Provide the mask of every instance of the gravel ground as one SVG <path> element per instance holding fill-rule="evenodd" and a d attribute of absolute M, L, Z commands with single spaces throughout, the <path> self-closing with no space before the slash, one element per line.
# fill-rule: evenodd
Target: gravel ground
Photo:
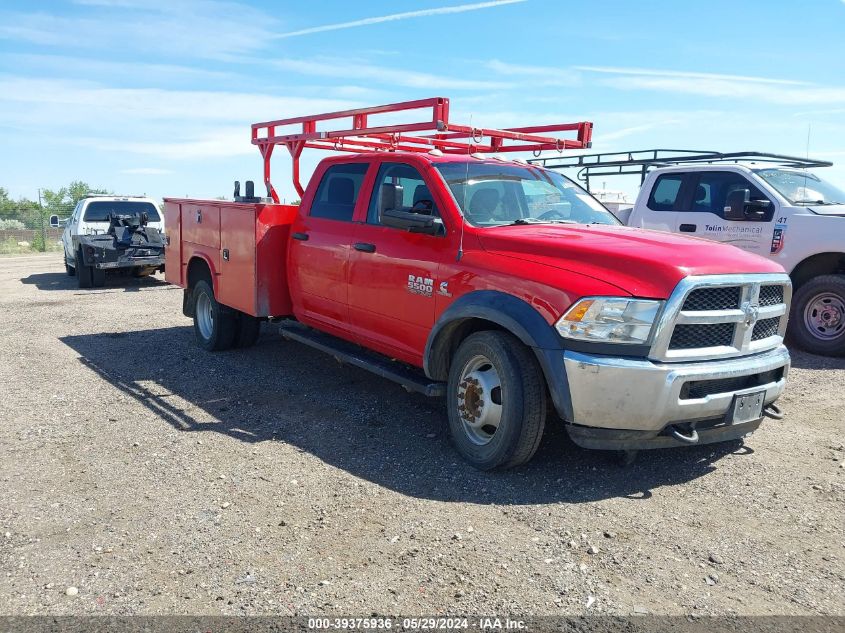
<path fill-rule="evenodd" d="M 442 405 L 281 338 L 267 325 L 256 348 L 208 355 L 195 347 L 190 321 L 181 315 L 181 292 L 160 279 L 109 281 L 105 289 L 79 291 L 56 257 L 0 257 L 0 614 L 406 614 L 456 613 L 581 614 L 845 614 L 845 538 L 843 534 L 845 362 L 797 353 L 783 405 L 786 419 L 766 422 L 748 442 L 647 453 L 626 469 L 605 454 L 576 448 L 559 428 L 550 428 L 535 459 L 526 467 L 506 473 L 482 474 L 463 464 L 448 442 Z"/>

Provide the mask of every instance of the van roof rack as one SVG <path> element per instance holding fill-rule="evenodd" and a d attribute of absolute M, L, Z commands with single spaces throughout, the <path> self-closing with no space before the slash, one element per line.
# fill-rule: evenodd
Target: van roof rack
<path fill-rule="evenodd" d="M 270 181 L 270 159 L 276 145 L 285 145 L 293 160 L 293 184 L 300 196 L 304 195 L 299 174 L 299 159 L 304 148 L 351 152 L 374 151 L 403 151 L 421 153 L 437 149 L 446 154 L 459 154 L 511 152 L 532 152 L 537 156 L 544 150 L 586 149 L 591 147 L 592 122 L 583 122 L 495 129 L 452 123 L 449 119 L 449 98 L 435 97 L 419 100 L 256 123 L 252 125 L 252 143 L 258 146 L 264 160 L 264 179 L 269 196 L 278 202 L 279 198 Z M 411 123 L 395 123 L 395 113 L 407 113 L 420 110 Z M 336 129 L 318 130 L 318 123 L 334 122 L 342 119 L 352 119 Z M 547 135 L 559 132 L 578 132 L 575 139 Z M 369 117 L 389 115 L 381 124 L 373 125 Z M 296 126 L 285 131 L 278 128 Z"/>
<path fill-rule="evenodd" d="M 725 153 L 721 152 L 701 150 L 650 149 L 632 151 L 577 155 L 564 158 L 556 157 L 536 157 L 528 162 L 552 169 L 578 169 L 578 179 L 584 181 L 589 189 L 590 177 L 620 175 L 640 175 L 642 182 L 650 168 L 674 165 L 732 163 L 749 162 L 798 168 L 827 167 L 832 166 L 833 162 L 777 154 L 749 151 Z"/>

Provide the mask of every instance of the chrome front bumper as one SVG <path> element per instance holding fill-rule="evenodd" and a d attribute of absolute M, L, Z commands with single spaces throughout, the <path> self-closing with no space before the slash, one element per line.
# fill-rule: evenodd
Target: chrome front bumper
<path fill-rule="evenodd" d="M 725 417 L 736 395 L 765 390 L 764 405 L 774 402 L 783 392 L 790 362 L 788 350 L 782 345 L 772 350 L 739 358 L 683 363 L 658 363 L 647 360 L 617 358 L 566 351 L 563 358 L 572 406 L 572 419 L 568 421 L 577 426 L 611 430 L 645 432 L 645 436 L 656 436 L 669 425 Z M 682 398 L 682 388 L 686 382 L 731 379 L 781 370 L 779 379 L 743 389 L 715 393 L 699 398 Z"/>

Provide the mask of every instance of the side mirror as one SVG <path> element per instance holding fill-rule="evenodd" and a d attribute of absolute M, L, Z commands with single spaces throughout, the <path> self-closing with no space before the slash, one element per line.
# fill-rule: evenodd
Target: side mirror
<path fill-rule="evenodd" d="M 727 197 L 726 204 L 724 208 L 724 215 L 725 219 L 733 221 L 763 220 L 771 203 L 767 200 L 751 200 L 750 195 L 750 190 L 746 189 L 741 189 L 730 192 Z"/>
<path fill-rule="evenodd" d="M 59 219 L 57 215 L 51 215 L 49 219 L 49 223 L 51 227 L 56 228 L 60 227 Z"/>
<path fill-rule="evenodd" d="M 394 209 L 384 209 L 381 214 L 381 223 L 385 226 L 406 230 L 413 233 L 422 233 L 436 235 L 441 231 L 442 223 L 440 219 L 434 216 Z"/>

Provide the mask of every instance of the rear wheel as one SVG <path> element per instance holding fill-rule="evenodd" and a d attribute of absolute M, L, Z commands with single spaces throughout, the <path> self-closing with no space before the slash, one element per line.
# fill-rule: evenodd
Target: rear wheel
<path fill-rule="evenodd" d="M 806 351 L 820 355 L 835 356 L 845 355 L 845 275 L 823 275 L 812 279 L 799 288 L 793 299 L 790 321 L 790 333 L 797 344 Z"/>
<path fill-rule="evenodd" d="M 75 276 L 76 272 L 75 268 L 69 264 L 67 259 L 67 255 L 64 256 L 64 261 L 66 273 L 69 276 Z"/>
<path fill-rule="evenodd" d="M 529 461 L 539 446 L 548 412 L 547 395 L 542 373 L 532 352 L 511 334 L 495 331 L 474 333 L 462 343 L 453 357 L 449 373 L 447 400 L 450 434 L 454 444 L 463 457 L 478 469 L 485 470 L 514 467 Z"/>
<path fill-rule="evenodd" d="M 231 348 L 237 335 L 237 316 L 231 309 L 218 303 L 215 298 L 212 288 L 206 280 L 200 280 L 195 286 L 192 292 L 195 301 L 194 312 L 194 329 L 197 342 L 200 346 L 209 351 L 221 351 Z"/>
<path fill-rule="evenodd" d="M 77 251 L 76 258 L 76 274 L 79 288 L 91 288 L 93 284 L 92 272 L 93 268 L 84 264 L 82 249 L 81 248 Z"/>

